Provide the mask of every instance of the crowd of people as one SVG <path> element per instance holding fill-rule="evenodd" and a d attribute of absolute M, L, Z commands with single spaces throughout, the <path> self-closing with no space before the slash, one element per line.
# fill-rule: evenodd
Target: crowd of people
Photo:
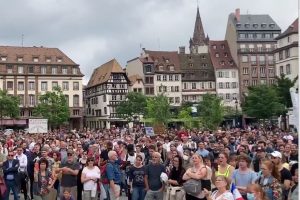
<path fill-rule="evenodd" d="M 121 196 L 134 200 L 195 200 L 235 200 L 239 194 L 245 200 L 298 200 L 298 134 L 276 129 L 270 130 L 250 128 L 246 130 L 238 129 L 211 131 L 205 131 L 196 129 L 186 130 L 166 129 L 165 133 L 152 136 L 146 135 L 143 128 L 112 128 L 103 130 L 93 130 L 85 129 L 81 131 L 54 130 L 43 134 L 31 134 L 17 131 L 7 135 L 0 133 L 0 199 L 8 199 L 10 195 L 16 200 L 22 196 L 24 199 L 47 200 L 61 199 L 66 200 L 119 200 Z"/>

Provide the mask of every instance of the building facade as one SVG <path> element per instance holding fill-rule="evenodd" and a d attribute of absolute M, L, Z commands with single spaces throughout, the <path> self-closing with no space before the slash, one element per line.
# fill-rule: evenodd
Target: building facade
<path fill-rule="evenodd" d="M 285 31 L 276 38 L 277 42 L 277 49 L 274 50 L 276 67 L 276 75 L 279 76 L 283 74 L 287 77 L 292 80 L 298 76 L 299 74 L 299 69 L 298 52 L 299 54 L 298 45 L 298 38 L 299 40 L 298 31 L 298 19 L 296 19 Z M 295 88 L 298 88 L 298 80 L 296 84 L 295 83 Z"/>
<path fill-rule="evenodd" d="M 123 119 L 116 111 L 116 107 L 121 101 L 125 100 L 128 90 L 130 82 L 126 74 L 118 62 L 114 59 L 106 63 L 95 69 L 91 77 L 85 90 L 85 100 L 86 126 L 92 129 L 105 128 L 109 128 L 113 126 L 121 127 L 126 124 L 126 120 Z"/>
<path fill-rule="evenodd" d="M 6 119 L 2 122 L 4 126 L 13 126 L 17 125 L 25 127 L 28 126 L 28 119 L 33 118 L 33 109 L 38 103 L 39 96 L 44 94 L 48 91 L 52 91 L 53 88 L 57 86 L 61 87 L 63 93 L 66 97 L 70 108 L 70 118 L 69 122 L 70 128 L 82 128 L 83 113 L 82 90 L 82 79 L 83 75 L 80 71 L 79 65 L 73 61 L 57 48 L 35 47 L 22 47 L 0 46 L 0 89 L 8 91 L 8 94 L 18 96 L 20 100 L 20 119 L 13 121 L 10 119 Z"/>
<path fill-rule="evenodd" d="M 138 75 L 133 75 L 129 77 L 128 77 L 130 81 L 129 92 L 137 92 L 143 94 L 144 94 L 144 83 L 142 77 L 141 77 Z"/>
<path fill-rule="evenodd" d="M 213 41 L 209 40 L 209 50 L 213 66 L 214 66 L 216 79 L 216 92 L 219 97 L 223 100 L 224 106 L 227 106 L 235 108 L 240 101 L 239 88 L 239 74 L 237 66 L 234 61 L 231 55 L 228 44 L 226 40 L 222 41 Z"/>
<path fill-rule="evenodd" d="M 208 93 L 216 94 L 215 85 L 215 75 L 213 66 L 210 57 L 208 49 L 209 38 L 205 36 L 199 11 L 199 7 L 197 11 L 195 24 L 193 38 L 190 39 L 189 53 L 186 53 L 185 47 L 179 47 L 179 53 L 180 69 L 182 73 L 182 94 L 183 102 L 198 102 L 202 100 L 203 94 Z"/>
<path fill-rule="evenodd" d="M 181 90 L 181 75 L 178 55 L 177 51 L 170 52 L 166 51 L 154 51 L 144 50 L 143 60 L 146 60 L 145 64 L 145 68 L 150 66 L 153 67 L 154 73 L 153 77 L 154 95 L 164 94 L 165 96 L 169 98 L 169 102 L 171 106 L 180 106 L 182 101 Z M 145 69 L 148 70 L 150 69 Z"/>
<path fill-rule="evenodd" d="M 236 9 L 235 13 L 231 13 L 228 18 L 225 40 L 227 40 L 233 59 L 237 64 L 239 69 L 240 87 L 240 93 L 242 98 L 247 92 L 248 86 L 254 86 L 260 84 L 274 84 L 275 80 L 275 67 L 273 51 L 276 47 L 276 42 L 275 38 L 281 33 L 281 29 L 269 15 L 251 15 L 249 14 L 241 15 L 239 9 Z"/>

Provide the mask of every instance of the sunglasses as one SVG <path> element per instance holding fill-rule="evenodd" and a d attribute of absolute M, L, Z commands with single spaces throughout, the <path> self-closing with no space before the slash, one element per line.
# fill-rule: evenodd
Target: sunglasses
<path fill-rule="evenodd" d="M 15 155 L 8 155 L 9 157 L 13 157 Z"/>
<path fill-rule="evenodd" d="M 68 153 L 67 156 L 73 156 L 73 154 L 72 153 Z"/>

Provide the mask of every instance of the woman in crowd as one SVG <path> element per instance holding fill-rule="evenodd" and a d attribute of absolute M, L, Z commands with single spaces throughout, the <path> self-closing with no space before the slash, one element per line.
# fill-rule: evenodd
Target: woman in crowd
<path fill-rule="evenodd" d="M 257 183 L 261 185 L 263 190 L 266 194 L 269 200 L 281 200 L 282 198 L 282 188 L 280 182 L 280 173 L 275 165 L 269 160 L 265 160 L 262 162 L 261 169 L 261 176 L 258 178 Z"/>
<path fill-rule="evenodd" d="M 144 182 L 145 168 L 143 164 L 143 159 L 141 155 L 137 155 L 135 159 L 135 161 L 134 165 L 130 168 L 129 175 L 129 179 L 130 191 L 132 195 L 132 200 L 143 200 L 145 196 L 145 189 Z"/>
<path fill-rule="evenodd" d="M 268 200 L 268 199 L 265 193 L 262 188 L 259 184 L 250 184 L 247 188 L 248 192 L 247 193 L 247 200 Z"/>
<path fill-rule="evenodd" d="M 60 153 L 58 152 L 53 152 L 52 151 L 51 156 L 53 160 L 52 170 L 53 176 L 54 174 L 57 178 L 55 182 L 54 183 L 54 189 L 58 190 L 57 191 L 57 195 L 58 194 L 60 193 L 59 189 L 60 191 L 60 182 L 61 176 L 62 174 L 60 173 L 56 174 L 55 172 L 59 167 L 61 163 L 60 157 Z"/>
<path fill-rule="evenodd" d="M 249 168 L 251 162 L 248 156 L 242 155 L 241 154 L 238 158 L 238 164 L 239 168 L 235 170 L 234 171 L 232 177 L 232 181 L 236 186 L 239 191 L 245 200 L 246 198 L 247 200 L 247 187 L 249 184 L 253 184 L 257 180 L 257 176 L 255 172 Z"/>
<path fill-rule="evenodd" d="M 94 166 L 94 159 L 93 157 L 89 157 L 87 160 L 87 166 L 83 168 L 81 176 L 81 181 L 83 184 L 83 193 L 82 198 L 85 200 L 96 200 L 98 196 L 97 193 L 97 184 L 100 178 L 101 178 L 100 169 L 96 166 Z"/>
<path fill-rule="evenodd" d="M 47 159 L 43 158 L 41 158 L 38 163 L 35 164 L 39 166 L 38 167 L 36 166 L 34 170 L 34 185 L 33 189 L 34 197 L 35 200 L 48 200 L 55 199 L 56 195 L 56 191 L 52 189 L 55 182 L 55 179 L 52 178 L 52 174 L 51 171 L 48 170 L 48 163 Z"/>
<path fill-rule="evenodd" d="M 185 172 L 185 169 L 183 167 L 182 163 L 183 163 L 182 159 L 179 155 L 175 155 L 177 156 L 174 156 L 172 161 L 173 165 L 172 169 L 170 171 L 168 183 L 172 186 L 181 186 L 183 182 L 182 178 Z"/>
<path fill-rule="evenodd" d="M 204 165 L 202 157 L 197 153 L 194 153 L 192 157 L 192 167 L 188 169 L 187 170 L 183 176 L 183 178 L 182 179 L 186 181 L 190 179 L 194 179 L 200 181 L 206 177 L 207 175 L 207 167 Z M 198 200 L 205 199 L 203 192 L 200 192 L 200 194 L 193 196 L 189 194 L 186 194 L 186 200 Z"/>
<path fill-rule="evenodd" d="M 206 189 L 205 188 L 203 193 L 204 193 L 207 199 L 208 200 L 234 200 L 234 198 L 232 194 L 229 190 L 230 185 L 230 181 L 225 176 L 219 175 L 217 177 L 216 175 L 215 185 L 217 189 L 213 192 L 212 193 Z"/>
<path fill-rule="evenodd" d="M 225 176 L 225 177 L 230 179 L 231 181 L 231 177 L 234 170 L 234 167 L 228 164 L 228 158 L 229 160 L 228 154 L 227 154 L 223 152 L 221 152 L 218 157 L 218 164 L 219 162 L 218 168 L 215 174 L 215 176 Z"/>

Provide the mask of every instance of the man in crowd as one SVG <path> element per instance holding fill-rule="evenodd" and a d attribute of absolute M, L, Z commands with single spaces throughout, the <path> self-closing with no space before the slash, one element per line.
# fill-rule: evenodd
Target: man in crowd
<path fill-rule="evenodd" d="M 118 161 L 118 156 L 116 151 L 109 151 L 108 154 L 109 161 L 107 164 L 106 170 L 108 181 L 109 179 L 109 190 L 110 200 L 119 200 L 120 198 L 121 179 L 121 174 L 120 165 Z"/>
<path fill-rule="evenodd" d="M 152 155 L 152 162 L 151 162 L 146 166 L 145 173 L 145 179 L 144 177 L 145 183 L 145 188 L 147 192 L 145 199 L 146 200 L 151 200 L 155 199 L 158 200 L 162 200 L 163 198 L 163 192 L 164 186 L 161 181 L 160 179 L 161 173 L 165 172 L 165 167 L 164 165 L 160 163 L 161 159 L 161 157 L 160 153 L 156 152 L 155 151 Z"/>
<path fill-rule="evenodd" d="M 79 170 L 80 167 L 78 161 L 74 159 L 74 154 L 73 150 L 68 150 L 67 155 L 67 161 L 62 163 L 61 164 L 59 168 L 58 168 L 56 172 L 58 173 L 62 173 L 61 184 L 60 192 L 60 196 L 63 196 L 63 192 L 66 188 L 67 189 L 71 191 L 72 198 L 77 199 L 77 177 Z"/>
<path fill-rule="evenodd" d="M 23 150 L 22 146 L 18 146 L 17 149 L 17 153 L 14 158 L 15 160 L 16 158 L 19 162 L 19 167 L 18 172 L 19 172 L 18 176 L 19 180 L 19 189 L 21 189 L 23 191 L 24 195 L 24 199 L 27 200 L 27 166 L 28 162 L 27 157 L 23 152 Z"/>
<path fill-rule="evenodd" d="M 18 176 L 19 164 L 19 160 L 15 159 L 14 160 L 14 155 L 13 151 L 9 151 L 8 154 L 7 159 L 3 164 L 3 171 L 5 183 L 7 188 L 5 196 L 5 200 L 9 200 L 9 195 L 11 190 L 12 190 L 14 198 L 14 200 L 18 200 L 18 190 L 16 186 L 18 183 Z"/>

